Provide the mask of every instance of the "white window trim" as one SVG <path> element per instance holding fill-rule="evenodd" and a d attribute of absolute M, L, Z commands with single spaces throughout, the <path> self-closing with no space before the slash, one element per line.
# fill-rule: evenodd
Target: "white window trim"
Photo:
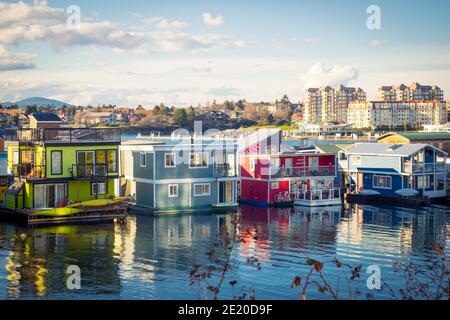
<path fill-rule="evenodd" d="M 279 189 L 279 182 L 272 182 L 271 184 L 271 188 L 272 190 Z M 276 187 L 274 187 L 275 184 Z"/>
<path fill-rule="evenodd" d="M 417 179 L 417 188 L 423 189 L 427 188 L 431 188 L 431 175 L 419 175 Z M 421 186 L 419 186 L 419 178 L 421 178 L 425 179 L 425 185 Z M 436 181 L 437 183 L 437 178 Z"/>
<path fill-rule="evenodd" d="M 373 175 L 372 178 L 372 188 L 377 189 L 381 189 L 392 190 L 392 177 L 387 175 Z M 375 186 L 375 181 L 376 177 L 381 177 L 385 178 L 385 177 L 389 178 L 389 183 L 390 187 L 387 187 Z"/>
<path fill-rule="evenodd" d="M 99 196 L 100 195 L 106 195 L 107 193 L 107 187 L 106 182 L 92 182 L 91 187 L 91 195 Z M 100 190 L 100 185 L 104 185 L 104 189 L 103 193 L 98 192 L 98 193 L 93 193 L 94 185 L 97 185 L 97 190 Z"/>
<path fill-rule="evenodd" d="M 178 198 L 179 190 L 179 185 L 177 184 L 169 184 L 168 187 L 168 197 L 171 198 Z M 171 195 L 170 193 L 170 189 L 173 187 L 176 187 L 176 193 L 175 195 Z"/>
<path fill-rule="evenodd" d="M 174 153 L 165 153 L 164 156 L 164 167 L 167 168 L 176 168 L 176 154 Z M 173 166 L 168 166 L 167 163 L 167 157 L 168 155 L 172 155 L 173 156 L 173 160 L 174 164 Z"/>
<path fill-rule="evenodd" d="M 210 196 L 211 194 L 211 184 L 209 183 L 196 183 L 198 184 L 194 184 L 194 197 Z M 196 187 L 199 186 L 204 186 L 207 185 L 208 187 L 208 191 L 209 189 L 208 193 L 196 194 Z"/>
<path fill-rule="evenodd" d="M 204 169 L 209 167 L 209 154 L 206 152 L 191 152 L 189 155 L 189 169 Z M 204 154 L 205 156 L 206 154 L 206 166 L 191 166 L 191 158 L 193 154 L 202 154 L 202 158 Z"/>
<path fill-rule="evenodd" d="M 249 164 L 250 170 L 251 172 L 255 172 L 257 159 L 255 158 L 250 158 L 250 166 Z"/>
<path fill-rule="evenodd" d="M 144 152 L 140 152 L 139 158 L 140 166 L 141 168 L 145 168 L 147 164 L 147 154 Z M 145 160 L 145 164 L 143 166 L 142 161 L 142 156 L 144 156 Z"/>

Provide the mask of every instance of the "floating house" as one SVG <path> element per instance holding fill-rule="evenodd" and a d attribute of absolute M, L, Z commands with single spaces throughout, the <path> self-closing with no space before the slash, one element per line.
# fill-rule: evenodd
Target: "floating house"
<path fill-rule="evenodd" d="M 341 204 L 341 190 L 336 186 L 337 170 L 337 156 L 331 153 L 299 152 L 281 144 L 281 133 L 273 132 L 254 139 L 248 139 L 250 145 L 243 148 L 240 161 L 241 169 L 241 187 L 240 200 L 244 203 L 266 206 L 282 206 L 294 204 L 308 206 L 333 205 Z"/>
<path fill-rule="evenodd" d="M 446 196 L 446 163 L 447 153 L 431 145 L 425 144 L 359 143 L 358 143 L 343 151 L 347 160 L 345 171 L 354 187 L 354 193 L 361 195 L 391 197 L 398 198 L 415 196 L 429 198 L 440 198 Z"/>
<path fill-rule="evenodd" d="M 119 175 L 118 149 L 121 141 L 120 130 L 116 129 L 85 129 L 63 128 L 59 126 L 61 121 L 56 114 L 35 113 L 30 116 L 30 128 L 17 130 L 7 135 L 8 165 L 10 171 L 14 176 L 14 182 L 5 193 L 5 205 L 7 209 L 16 210 L 39 210 L 53 208 L 61 208 L 73 204 L 91 200 L 106 199 L 114 197 L 114 181 Z"/>
<path fill-rule="evenodd" d="M 377 139 L 377 142 L 382 143 L 404 144 L 411 143 L 416 143 L 429 144 L 444 151 L 444 152 L 449 153 L 450 151 L 450 132 L 402 132 L 400 133 L 388 133 L 381 136 Z"/>
<path fill-rule="evenodd" d="M 125 142 L 120 146 L 121 168 L 121 174 L 118 193 L 122 196 L 133 198 L 133 208 L 145 212 L 185 212 L 217 208 L 228 208 L 237 206 L 237 195 L 239 176 L 239 172 L 237 152 L 238 146 L 235 141 L 204 141 L 200 140 L 184 140 L 177 144 L 154 143 L 139 141 L 131 141 Z"/>
<path fill-rule="evenodd" d="M 7 156 L 7 152 L 0 151 L 0 203 L 1 205 L 4 201 L 4 196 L 5 192 L 8 187 L 8 167 Z"/>

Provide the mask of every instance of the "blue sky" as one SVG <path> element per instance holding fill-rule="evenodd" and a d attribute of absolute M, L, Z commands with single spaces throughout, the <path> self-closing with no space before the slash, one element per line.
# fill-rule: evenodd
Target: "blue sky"
<path fill-rule="evenodd" d="M 365 1 L 361 0 L 321 1 L 236 1 L 232 0 L 162 1 L 43 1 L 39 2 L 0 1 L 0 101 L 16 100 L 35 95 L 44 96 L 80 104 L 94 104 L 111 103 L 130 106 L 140 105 L 151 106 L 161 102 L 183 106 L 217 100 L 246 98 L 253 101 L 274 100 L 286 93 L 295 101 L 301 99 L 305 88 L 311 86 L 343 84 L 362 87 L 372 99 L 378 86 L 414 82 L 439 85 L 446 91 L 450 90 L 450 46 L 448 34 L 450 22 L 446 16 L 450 8 L 448 1 Z M 78 30 L 64 30 L 67 17 L 65 9 L 74 3 L 81 8 L 82 21 Z M 367 7 L 375 4 L 381 8 L 381 30 L 370 30 L 366 27 Z M 205 20 L 204 14 L 209 14 L 209 21 Z"/>

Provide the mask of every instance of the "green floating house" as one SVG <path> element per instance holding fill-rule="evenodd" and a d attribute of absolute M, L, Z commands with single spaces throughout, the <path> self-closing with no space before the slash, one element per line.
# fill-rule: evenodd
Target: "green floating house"
<path fill-rule="evenodd" d="M 118 151 L 121 140 L 119 129 L 108 129 L 62 128 L 60 119 L 57 115 L 49 113 L 35 113 L 30 116 L 30 128 L 11 131 L 6 137 L 6 142 L 8 154 L 8 166 L 16 181 L 5 192 L 5 207 L 12 210 L 23 209 L 46 209 L 63 207 L 73 203 L 99 199 L 106 199 L 114 196 L 114 180 L 119 177 Z"/>

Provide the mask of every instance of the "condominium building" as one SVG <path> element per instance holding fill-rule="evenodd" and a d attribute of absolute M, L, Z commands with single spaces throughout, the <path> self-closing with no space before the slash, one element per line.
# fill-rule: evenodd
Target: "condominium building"
<path fill-rule="evenodd" d="M 395 102 L 365 101 L 360 102 L 353 102 L 349 104 L 347 122 L 357 128 L 371 128 L 387 127 L 391 128 L 398 127 L 419 127 L 425 125 L 436 125 L 446 123 L 446 109 L 445 102 L 439 101 L 417 101 Z"/>
<path fill-rule="evenodd" d="M 442 101 L 444 97 L 444 92 L 438 86 L 434 85 L 421 85 L 418 83 L 414 83 L 409 86 L 403 84 L 396 86 L 384 86 L 379 88 L 376 97 L 376 101 L 383 101 L 387 102 L 400 101 L 426 101 L 437 100 Z"/>
<path fill-rule="evenodd" d="M 350 102 L 357 101 L 362 101 L 366 100 L 366 95 L 365 91 L 359 88 L 353 88 L 340 85 L 340 86 L 335 89 L 329 86 L 318 88 L 307 88 L 304 98 L 305 114 L 305 119 L 307 123 L 334 122 L 341 123 L 345 123 L 347 119 L 348 106 Z"/>

